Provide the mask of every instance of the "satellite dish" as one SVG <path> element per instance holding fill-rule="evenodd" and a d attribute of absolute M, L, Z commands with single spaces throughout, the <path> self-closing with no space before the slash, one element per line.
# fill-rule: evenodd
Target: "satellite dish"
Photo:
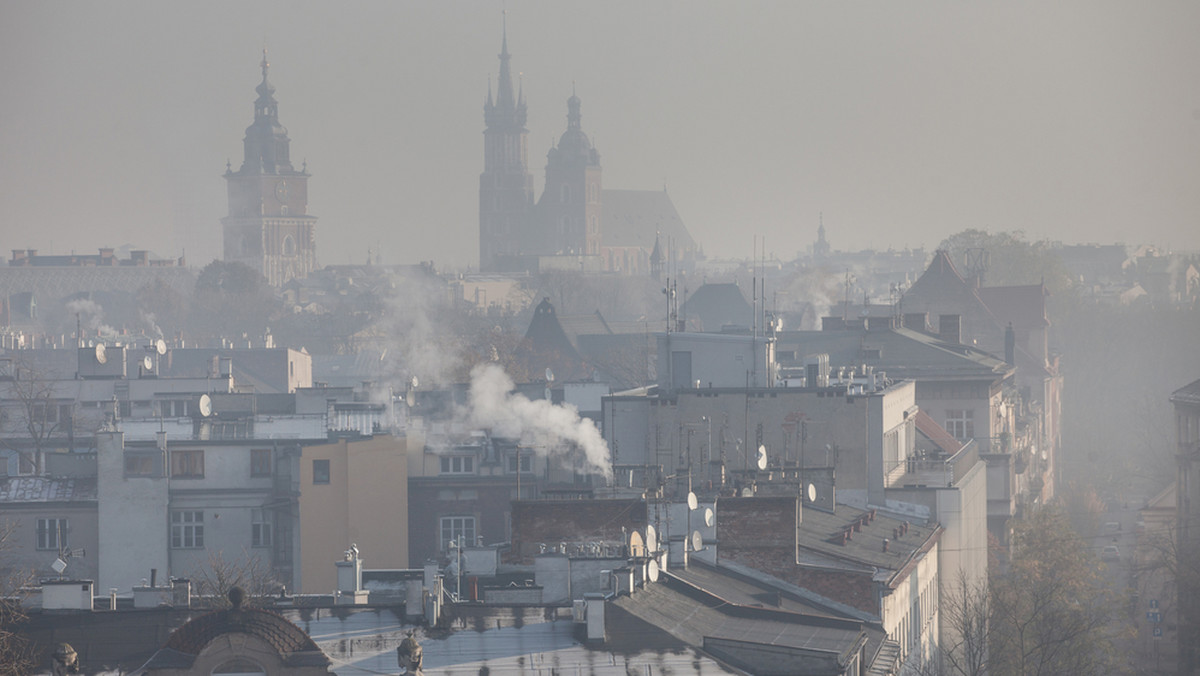
<path fill-rule="evenodd" d="M 555 378 L 553 372 L 551 368 L 547 367 L 545 370 L 545 378 L 547 382 L 553 382 Z"/>
<path fill-rule="evenodd" d="M 646 550 L 648 554 L 657 551 L 657 536 L 656 531 L 653 525 L 647 525 L 646 532 Z"/>
<path fill-rule="evenodd" d="M 657 561 L 651 559 L 647 565 L 647 578 L 652 582 L 657 582 L 660 571 Z"/>
<path fill-rule="evenodd" d="M 687 498 L 687 503 L 690 510 L 695 510 L 698 506 L 698 501 L 696 496 L 694 492 L 689 492 Z"/>
<path fill-rule="evenodd" d="M 199 412 L 202 417 L 209 417 L 213 414 L 211 397 L 207 394 L 202 394 L 199 400 L 198 408 Z"/>
<path fill-rule="evenodd" d="M 807 497 L 810 502 L 816 502 L 817 496 L 817 492 L 815 484 L 809 483 L 806 490 Z"/>
<path fill-rule="evenodd" d="M 765 470 L 767 466 L 767 462 L 768 460 L 766 451 L 765 446 L 761 445 L 758 448 L 757 466 L 759 470 Z"/>
<path fill-rule="evenodd" d="M 94 352 L 97 363 L 101 364 L 105 364 L 107 361 L 107 356 L 105 347 L 103 343 L 100 343 L 95 346 Z"/>
<path fill-rule="evenodd" d="M 646 555 L 646 550 L 643 538 L 639 532 L 634 531 L 630 533 L 629 542 L 629 552 L 632 557 L 639 558 Z"/>
<path fill-rule="evenodd" d="M 699 530 L 693 531 L 690 539 L 693 553 L 703 549 L 703 538 Z"/>
<path fill-rule="evenodd" d="M 61 558 L 56 558 L 54 562 L 51 565 L 51 567 L 56 573 L 61 575 L 67 567 L 67 563 Z"/>
<path fill-rule="evenodd" d="M 711 508 L 706 508 L 704 515 L 704 522 L 707 527 L 712 527 L 715 522 L 715 514 Z"/>
<path fill-rule="evenodd" d="M 144 370 L 148 371 L 152 371 L 154 365 L 152 357 L 147 355 L 143 357 L 142 364 Z"/>
<path fill-rule="evenodd" d="M 164 340 L 160 338 L 156 340 L 154 347 L 157 354 L 162 355 L 166 355 L 167 348 L 166 344 Z"/>

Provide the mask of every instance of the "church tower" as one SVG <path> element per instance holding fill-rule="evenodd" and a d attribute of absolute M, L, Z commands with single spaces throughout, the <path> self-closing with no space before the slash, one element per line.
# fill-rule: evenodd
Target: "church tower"
<path fill-rule="evenodd" d="M 227 181 L 229 212 L 223 220 L 224 261 L 244 263 L 263 274 L 271 285 L 277 287 L 294 278 L 303 278 L 317 268 L 314 229 L 317 218 L 307 214 L 307 180 L 309 176 L 305 165 L 297 172 L 290 163 L 288 130 L 279 124 L 275 88 L 267 81 L 269 63 L 263 50 L 262 81 L 258 86 L 254 122 L 246 130 L 244 141 L 244 162 L 236 172 L 228 165 L 224 176 Z"/>
<path fill-rule="evenodd" d="M 490 84 L 484 110 L 486 127 L 484 133 L 484 170 L 480 177 L 480 270 L 496 270 L 498 256 L 522 253 L 525 243 L 535 234 L 530 232 L 534 196 L 533 177 L 528 171 L 527 150 L 526 107 L 522 90 L 514 97 L 505 26 L 502 42 L 498 83 L 494 100 Z"/>
<path fill-rule="evenodd" d="M 599 155 L 581 128 L 581 101 L 574 93 L 567 101 L 568 113 L 568 124 L 556 147 L 550 149 L 547 157 L 545 189 L 538 204 L 544 235 L 545 246 L 553 253 L 573 255 L 600 255 L 601 171 Z"/>

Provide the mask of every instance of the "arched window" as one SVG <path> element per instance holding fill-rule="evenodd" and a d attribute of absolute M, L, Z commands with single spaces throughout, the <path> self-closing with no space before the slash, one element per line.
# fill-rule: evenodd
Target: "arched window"
<path fill-rule="evenodd" d="M 282 248 L 283 255 L 290 256 L 295 255 L 296 251 L 296 247 L 295 242 L 291 235 L 286 235 L 283 241 Z"/>
<path fill-rule="evenodd" d="M 212 676 L 265 676 L 266 672 L 263 667 L 252 661 L 241 657 L 223 663 L 211 671 Z"/>
<path fill-rule="evenodd" d="M 561 200 L 563 204 L 570 203 L 571 199 L 571 195 L 570 186 L 565 184 L 561 186 Z"/>

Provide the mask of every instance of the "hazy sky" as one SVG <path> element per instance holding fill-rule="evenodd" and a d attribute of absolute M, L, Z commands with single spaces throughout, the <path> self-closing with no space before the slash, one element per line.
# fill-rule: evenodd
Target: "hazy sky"
<path fill-rule="evenodd" d="M 669 189 L 678 211 L 710 256 L 750 256 L 753 234 L 766 235 L 768 250 L 789 258 L 812 243 L 821 211 L 834 248 L 931 246 L 967 227 L 1025 231 L 1031 238 L 1157 244 L 1178 249 L 1200 248 L 1200 3 L 1073 0 L 1022 2 L 866 2 L 508 1 L 508 44 L 528 98 L 531 170 L 540 196 L 547 148 L 564 130 L 572 81 L 583 103 L 583 125 L 601 154 L 605 188 Z M 0 0 L 0 251 L 26 247 L 58 254 L 128 244 L 202 265 L 220 252 L 220 218 L 226 214 L 225 162 L 241 165 L 243 131 L 251 123 L 262 47 L 268 46 L 281 122 L 289 129 L 293 162 L 309 161 L 310 213 L 318 216 L 318 254 L 323 264 L 364 261 L 370 244 L 392 263 L 435 260 L 441 268 L 476 264 L 484 99 L 500 47 L 502 2 L 61 2 Z"/>

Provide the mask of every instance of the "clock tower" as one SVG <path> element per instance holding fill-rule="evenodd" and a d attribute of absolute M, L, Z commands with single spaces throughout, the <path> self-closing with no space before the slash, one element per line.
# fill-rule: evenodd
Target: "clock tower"
<path fill-rule="evenodd" d="M 246 129 L 244 141 L 244 161 L 236 172 L 227 164 L 228 214 L 223 220 L 224 261 L 244 263 L 263 274 L 271 285 L 277 287 L 294 278 L 303 278 L 317 268 L 314 231 L 316 218 L 307 214 L 307 180 L 309 176 L 305 165 L 297 172 L 290 163 L 287 130 L 279 123 L 274 88 L 267 79 L 269 64 L 264 50 L 262 64 L 262 82 L 258 85 L 254 122 Z"/>

